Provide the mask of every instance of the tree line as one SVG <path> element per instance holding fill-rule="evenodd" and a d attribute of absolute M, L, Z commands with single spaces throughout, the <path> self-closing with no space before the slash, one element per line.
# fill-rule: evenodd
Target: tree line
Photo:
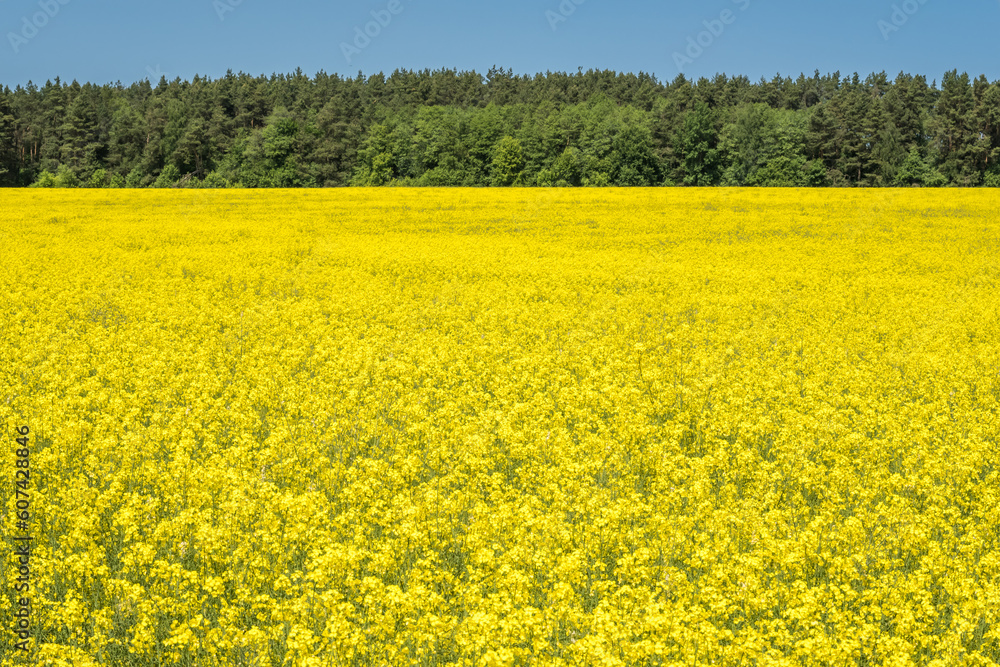
<path fill-rule="evenodd" d="M 348 77 L 325 73 L 260 76 L 229 72 L 220 78 L 96 85 L 55 81 L 0 89 L 0 185 L 50 187 L 315 187 L 359 185 L 472 186 L 650 186 L 654 185 L 797 186 L 1000 186 L 1000 83 L 951 70 L 938 83 L 914 74 L 820 75 L 751 80 L 722 74 L 694 81 L 680 75 L 667 84 L 651 75 L 597 71 L 519 75 L 494 67 L 487 74 L 443 69 Z"/>

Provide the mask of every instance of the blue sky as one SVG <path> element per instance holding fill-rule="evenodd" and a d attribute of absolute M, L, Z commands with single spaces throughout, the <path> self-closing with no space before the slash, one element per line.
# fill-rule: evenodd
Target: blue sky
<path fill-rule="evenodd" d="M 293 71 L 300 66 L 308 75 L 323 70 L 351 76 L 402 69 L 447 68 L 485 72 L 494 64 L 521 73 L 599 69 L 651 73 L 668 82 L 681 73 L 694 78 L 722 73 L 748 75 L 751 79 L 813 72 L 870 73 L 884 70 L 893 77 L 901 70 L 939 80 L 951 68 L 1000 79 L 1000 0 L 713 0 L 705 3 L 670 0 L 441 0 L 366 0 L 359 2 L 232 0 L 176 0 L 168 3 L 137 0 L 0 0 L 0 85 L 39 83 L 55 77 L 98 83 L 206 75 L 219 78 L 228 69 L 256 74 Z"/>

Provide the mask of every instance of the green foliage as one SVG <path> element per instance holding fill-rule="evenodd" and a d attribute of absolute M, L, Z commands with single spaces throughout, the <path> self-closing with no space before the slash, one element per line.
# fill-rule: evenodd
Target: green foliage
<path fill-rule="evenodd" d="M 915 148 L 911 150 L 895 175 L 894 184 L 898 186 L 916 186 L 939 187 L 946 184 L 946 180 L 939 170 L 931 166 L 926 159 L 922 157 L 919 149 Z"/>
<path fill-rule="evenodd" d="M 232 187 L 232 183 L 217 171 L 212 171 L 205 176 L 201 183 L 201 188 L 210 188 L 219 189 Z"/>
<path fill-rule="evenodd" d="M 535 177 L 535 185 L 539 187 L 555 187 L 557 180 L 554 173 L 551 169 L 541 169 Z"/>
<path fill-rule="evenodd" d="M 259 185 L 265 187 L 277 187 L 282 188 L 303 187 L 313 185 L 313 180 L 310 174 L 301 166 L 299 156 L 302 144 L 306 137 L 305 129 L 285 107 L 279 107 L 266 120 L 265 128 L 259 133 L 255 135 L 248 156 L 249 160 L 258 162 L 257 169 L 264 174 Z"/>
<path fill-rule="evenodd" d="M 700 186 L 713 185 L 718 181 L 721 161 L 717 146 L 717 134 L 715 128 L 715 115 L 705 102 L 699 102 L 684 115 L 681 127 L 677 131 L 675 139 L 675 152 L 680 157 L 679 178 L 685 185 Z"/>
<path fill-rule="evenodd" d="M 605 172 L 594 172 L 589 176 L 584 178 L 583 185 L 587 187 L 605 187 L 610 185 L 610 179 Z"/>
<path fill-rule="evenodd" d="M 806 171 L 807 160 L 804 154 L 805 139 L 808 121 L 805 115 L 785 110 L 772 109 L 766 105 L 758 104 L 738 106 L 731 122 L 725 125 L 721 133 L 720 148 L 724 160 L 728 165 L 723 172 L 721 181 L 724 185 L 743 186 L 797 187 L 822 184 L 817 176 Z"/>
<path fill-rule="evenodd" d="M 361 186 L 382 186 L 390 183 L 398 176 L 397 161 L 394 155 L 397 151 L 396 145 L 398 138 L 388 124 L 378 122 L 370 130 L 364 146 L 359 152 L 359 166 L 352 180 L 350 185 Z"/>
<path fill-rule="evenodd" d="M 362 167 L 352 181 L 352 185 L 361 186 L 379 186 L 386 185 L 393 181 L 394 173 L 391 154 L 384 153 L 379 153 L 372 157 L 369 165 Z"/>
<path fill-rule="evenodd" d="M 80 185 L 79 180 L 75 172 L 68 166 L 64 164 L 59 166 L 55 176 L 55 187 L 62 188 L 68 188 L 77 187 Z"/>
<path fill-rule="evenodd" d="M 982 175 L 974 168 L 977 142 L 980 134 L 975 117 L 975 101 L 968 74 L 960 75 L 954 70 L 945 74 L 942 83 L 942 89 L 935 108 L 935 116 L 930 124 L 938 138 L 933 144 L 938 154 L 938 167 L 946 181 L 959 185 L 975 185 Z"/>
<path fill-rule="evenodd" d="M 92 188 L 103 188 L 108 187 L 108 176 L 106 170 L 102 169 L 96 169 L 91 175 L 87 183 L 87 187 Z"/>
<path fill-rule="evenodd" d="M 829 185 L 827 177 L 827 171 L 821 160 L 810 160 L 802 167 L 805 174 L 805 181 L 807 186 L 814 187 L 821 187 Z"/>
<path fill-rule="evenodd" d="M 492 185 L 497 186 L 523 185 L 523 178 L 525 163 L 524 150 L 520 141 L 510 136 L 505 136 L 494 146 L 490 169 Z"/>
<path fill-rule="evenodd" d="M 566 148 L 563 152 L 553 163 L 551 171 L 554 184 L 564 183 L 571 186 L 578 186 L 582 183 L 584 168 L 584 155 L 578 148 L 571 146 Z"/>
<path fill-rule="evenodd" d="M 153 188 L 169 188 L 175 186 L 182 176 L 178 168 L 172 164 L 168 164 L 163 169 L 153 184 Z"/>
<path fill-rule="evenodd" d="M 787 155 L 779 154 L 770 159 L 752 174 L 748 180 L 747 184 L 753 186 L 778 187 L 801 187 L 808 184 L 808 178 L 804 168 L 806 159 L 799 155 Z"/>
<path fill-rule="evenodd" d="M 0 94 L 0 185 L 15 185 L 20 169 L 18 155 L 16 150 L 17 132 L 17 123 L 7 96 Z"/>
<path fill-rule="evenodd" d="M 776 124 L 774 112 L 770 107 L 762 103 L 740 105 L 735 108 L 732 121 L 724 126 L 720 135 L 720 148 L 728 165 L 722 176 L 722 184 L 730 186 L 742 186 L 748 184 L 753 174 L 767 162 L 776 139 Z"/>
<path fill-rule="evenodd" d="M 995 184 L 1000 152 L 1000 84 L 953 71 L 946 73 L 939 90 L 922 76 L 873 74 L 864 79 L 836 73 L 750 82 L 748 77 L 719 75 L 694 82 L 681 75 L 667 83 L 649 76 L 600 71 L 522 76 L 494 67 L 487 76 L 451 70 L 404 72 L 347 78 L 327 74 L 256 76 L 229 73 L 218 80 L 140 82 L 127 86 L 50 82 L 0 91 L 0 186 L 36 184 L 99 187 L 305 187 L 359 185 L 479 186 L 525 184 L 548 186 L 688 184 L 846 186 Z"/>
<path fill-rule="evenodd" d="M 145 187 L 147 178 L 140 167 L 137 166 L 132 169 L 126 177 L 125 182 L 126 187 L 131 188 Z"/>
<path fill-rule="evenodd" d="M 56 187 L 56 176 L 47 170 L 43 170 L 38 176 L 34 183 L 32 183 L 30 187 L 45 188 L 51 188 Z"/>
<path fill-rule="evenodd" d="M 984 175 L 982 184 L 987 187 L 1000 187 L 1000 166 L 995 165 L 988 170 Z"/>
<path fill-rule="evenodd" d="M 611 143 L 612 149 L 611 164 L 614 183 L 619 186 L 647 186 L 655 184 L 660 180 L 660 167 L 652 149 L 652 142 L 649 130 L 641 125 L 624 127 L 616 134 Z"/>

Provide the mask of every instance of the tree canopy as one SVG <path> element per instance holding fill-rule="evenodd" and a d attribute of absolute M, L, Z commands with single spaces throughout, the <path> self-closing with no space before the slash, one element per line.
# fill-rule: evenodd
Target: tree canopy
<path fill-rule="evenodd" d="M 350 78 L 323 73 L 258 76 L 230 72 L 221 78 L 97 85 L 55 81 L 0 89 L 0 185 L 51 187 L 311 187 L 355 185 L 550 186 L 754 185 L 767 186 L 1000 186 L 1000 83 L 950 70 L 940 83 L 900 72 L 893 81 L 884 72 L 867 76 L 833 74 L 751 80 L 722 74 L 693 81 L 680 75 L 668 84 L 650 75 L 595 71 L 522 75 L 494 67 L 486 74 L 448 70 L 405 71 Z"/>

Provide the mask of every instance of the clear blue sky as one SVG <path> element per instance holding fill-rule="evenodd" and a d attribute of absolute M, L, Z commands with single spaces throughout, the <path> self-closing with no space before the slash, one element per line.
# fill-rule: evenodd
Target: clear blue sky
<path fill-rule="evenodd" d="M 902 71 L 938 79 L 951 68 L 1000 79 L 1000 0 L 714 0 L 707 2 L 671 0 L 561 0 L 527 0 L 367 0 L 352 2 L 305 0 L 181 0 L 154 2 L 139 0 L 0 0 L 0 85 L 38 83 L 59 76 L 66 80 L 128 83 L 145 78 L 191 78 L 195 73 L 219 78 L 228 69 L 256 74 L 294 71 L 298 66 L 311 75 L 320 70 L 353 76 L 397 69 L 452 68 L 485 72 L 494 64 L 521 73 L 599 69 L 651 73 L 661 80 L 671 81 L 680 71 L 692 78 L 720 73 L 748 75 L 751 79 L 814 72 L 868 73 L 885 70 L 891 77 Z M 367 25 L 374 36 L 356 39 L 359 30 L 379 16 L 385 25 Z M 344 55 L 343 43 L 362 48 Z"/>

